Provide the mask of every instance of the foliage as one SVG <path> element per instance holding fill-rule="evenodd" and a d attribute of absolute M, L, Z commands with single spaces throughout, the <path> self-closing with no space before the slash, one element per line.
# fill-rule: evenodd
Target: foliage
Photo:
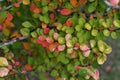
<path fill-rule="evenodd" d="M 111 54 L 113 48 L 104 41 L 109 37 L 115 38 L 119 37 L 120 31 L 120 21 L 119 17 L 120 13 L 117 9 L 119 8 L 118 3 L 120 2 L 115 2 L 110 0 L 111 8 L 108 12 L 107 8 L 110 8 L 109 5 L 105 4 L 104 0 L 30 0 L 0 0 L 0 34 L 1 46 L 0 52 L 1 50 L 0 65 L 0 75 L 1 79 L 15 79 L 19 78 L 19 73 L 24 75 L 20 75 L 22 79 L 28 79 L 27 73 L 32 72 L 35 74 L 35 71 L 47 72 L 56 80 L 99 80 L 99 72 L 96 68 L 104 63 L 107 59 L 107 54 Z M 39 74 L 40 79 L 45 79 L 44 76 L 42 77 L 43 74 Z M 13 45 L 7 45 L 8 43 Z"/>

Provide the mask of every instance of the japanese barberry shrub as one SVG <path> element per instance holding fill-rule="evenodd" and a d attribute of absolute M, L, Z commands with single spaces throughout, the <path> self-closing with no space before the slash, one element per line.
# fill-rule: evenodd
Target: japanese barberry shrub
<path fill-rule="evenodd" d="M 2 80 L 6 79 L 7 80 L 17 80 L 17 78 L 21 78 L 23 80 L 29 80 L 27 75 L 30 71 L 34 76 L 37 71 L 37 76 L 42 80 L 47 80 L 44 72 L 48 73 L 50 76 L 56 80 L 99 80 L 99 73 L 98 66 L 103 64 L 107 59 L 107 55 L 112 52 L 112 48 L 105 40 L 110 37 L 114 39 L 118 38 L 120 33 L 120 21 L 119 14 L 120 16 L 119 0 L 0 0 L 0 44 L 0 79 Z M 18 75 L 22 73 L 24 75 Z"/>

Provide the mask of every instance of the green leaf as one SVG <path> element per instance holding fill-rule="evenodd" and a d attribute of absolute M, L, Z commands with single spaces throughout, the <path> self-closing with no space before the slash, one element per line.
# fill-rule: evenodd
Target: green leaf
<path fill-rule="evenodd" d="M 37 38 L 37 36 L 38 36 L 36 32 L 32 32 L 31 35 L 33 38 Z"/>
<path fill-rule="evenodd" d="M 54 29 L 51 29 L 49 33 L 49 36 L 53 36 L 54 34 Z"/>
<path fill-rule="evenodd" d="M 91 28 L 91 25 L 88 23 L 85 24 L 85 29 L 90 30 L 91 30 L 92 26 Z"/>
<path fill-rule="evenodd" d="M 86 21 L 84 18 L 79 18 L 78 22 L 80 25 L 84 25 Z"/>
<path fill-rule="evenodd" d="M 84 77 L 88 74 L 87 70 L 83 68 L 80 68 L 78 72 L 79 76 Z"/>
<path fill-rule="evenodd" d="M 29 21 L 26 21 L 22 23 L 23 26 L 27 28 L 29 28 L 33 26 Z"/>
<path fill-rule="evenodd" d="M 40 14 L 33 14 L 34 19 L 35 18 L 39 18 Z"/>
<path fill-rule="evenodd" d="M 0 57 L 0 66 L 8 66 L 8 62 L 6 58 L 4 57 Z"/>
<path fill-rule="evenodd" d="M 110 31 L 107 29 L 103 30 L 103 32 L 104 36 L 108 37 L 110 35 Z"/>
<path fill-rule="evenodd" d="M 5 52 L 9 52 L 9 48 L 7 46 L 3 46 L 2 48 Z"/>
<path fill-rule="evenodd" d="M 81 29 L 85 26 L 80 25 L 76 25 L 75 28 L 76 32 L 77 31 L 83 30 Z"/>
<path fill-rule="evenodd" d="M 92 37 L 93 36 L 97 36 L 98 32 L 98 30 L 93 29 L 91 32 Z"/>
<path fill-rule="evenodd" d="M 32 57 L 28 57 L 28 64 L 29 64 L 33 65 L 34 63 L 34 58 Z"/>
<path fill-rule="evenodd" d="M 116 32 L 112 32 L 111 35 L 111 36 L 113 39 L 117 39 L 117 33 Z"/>
<path fill-rule="evenodd" d="M 101 40 L 99 40 L 98 43 L 98 47 L 101 52 L 103 52 L 105 49 L 105 43 Z"/>
<path fill-rule="evenodd" d="M 73 64 L 68 64 L 67 67 L 67 69 L 69 72 L 73 70 L 74 68 Z"/>
<path fill-rule="evenodd" d="M 22 28 L 20 31 L 23 36 L 28 36 L 30 34 L 30 30 L 27 28 Z"/>
<path fill-rule="evenodd" d="M 57 70 L 52 70 L 51 75 L 53 77 L 55 77 L 59 75 Z"/>
<path fill-rule="evenodd" d="M 96 46 L 96 40 L 90 40 L 90 44 L 91 48 L 92 48 Z"/>
<path fill-rule="evenodd" d="M 75 31 L 74 30 L 73 28 L 68 28 L 66 31 L 66 33 L 71 34 Z"/>
<path fill-rule="evenodd" d="M 112 47 L 107 45 L 106 46 L 106 47 L 103 53 L 108 54 L 110 54 L 112 51 Z"/>
<path fill-rule="evenodd" d="M 91 13 L 94 11 L 95 11 L 97 4 L 97 0 L 96 1 L 91 3 L 88 7 L 88 12 Z"/>
<path fill-rule="evenodd" d="M 58 41 L 60 44 L 64 44 L 66 42 L 64 37 L 58 37 Z"/>
<path fill-rule="evenodd" d="M 120 20 L 114 20 L 113 23 L 115 26 L 115 27 L 120 28 Z"/>
<path fill-rule="evenodd" d="M 0 11 L 0 17 L 5 18 L 7 17 L 7 12 L 5 11 Z"/>
<path fill-rule="evenodd" d="M 107 56 L 105 54 L 101 54 L 97 59 L 98 64 L 102 65 L 107 59 Z"/>
<path fill-rule="evenodd" d="M 42 12 L 43 14 L 48 12 L 48 7 L 46 6 L 42 8 Z"/>

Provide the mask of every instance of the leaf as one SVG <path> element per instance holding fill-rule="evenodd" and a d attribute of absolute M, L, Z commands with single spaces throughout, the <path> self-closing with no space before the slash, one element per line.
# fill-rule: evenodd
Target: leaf
<path fill-rule="evenodd" d="M 10 13 L 7 14 L 7 19 L 5 20 L 11 21 L 13 18 L 12 14 Z"/>
<path fill-rule="evenodd" d="M 103 52 L 105 49 L 105 43 L 101 40 L 99 40 L 98 43 L 98 47 L 101 52 Z"/>
<path fill-rule="evenodd" d="M 80 6 L 85 5 L 87 2 L 87 0 L 79 0 L 79 2 L 78 2 Z"/>
<path fill-rule="evenodd" d="M 103 32 L 104 36 L 108 37 L 110 35 L 110 31 L 108 29 L 104 29 Z"/>
<path fill-rule="evenodd" d="M 9 36 L 10 34 L 10 30 L 4 27 L 3 27 L 2 31 L 5 36 Z"/>
<path fill-rule="evenodd" d="M 25 68 L 27 71 L 31 71 L 32 70 L 32 66 L 28 64 L 27 65 L 26 63 Z"/>
<path fill-rule="evenodd" d="M 32 13 L 37 13 L 36 14 L 41 12 L 42 11 L 40 7 L 39 9 L 33 2 L 30 7 L 30 11 L 34 12 Z M 33 15 L 34 15 L 35 14 L 33 14 Z"/>
<path fill-rule="evenodd" d="M 106 44 L 106 48 L 103 53 L 110 54 L 112 51 L 112 47 L 107 45 Z"/>
<path fill-rule="evenodd" d="M 114 20 L 113 23 L 115 26 L 115 27 L 120 28 L 120 20 Z"/>
<path fill-rule="evenodd" d="M 23 42 L 23 45 L 26 50 L 30 49 L 30 44 L 26 42 Z"/>
<path fill-rule="evenodd" d="M 70 0 L 70 2 L 74 8 L 81 6 L 86 4 L 87 0 Z"/>
<path fill-rule="evenodd" d="M 8 75 L 9 69 L 3 67 L 1 68 L 0 69 L 0 77 L 4 77 Z"/>
<path fill-rule="evenodd" d="M 4 57 L 0 57 L 0 66 L 8 66 L 8 62 L 6 58 Z"/>
<path fill-rule="evenodd" d="M 28 36 L 30 32 L 31 31 L 27 28 L 22 28 L 20 31 L 23 36 Z"/>
<path fill-rule="evenodd" d="M 59 12 L 63 15 L 70 15 L 72 12 L 72 10 L 65 8 L 63 9 Z"/>
<path fill-rule="evenodd" d="M 55 50 L 59 44 L 56 42 L 54 43 L 53 43 L 49 45 L 49 49 L 51 52 L 55 51 Z"/>
<path fill-rule="evenodd" d="M 101 54 L 97 59 L 98 64 L 102 65 L 107 59 L 107 56 L 105 54 Z"/>
<path fill-rule="evenodd" d="M 70 0 L 70 2 L 74 8 L 78 7 L 79 5 L 78 6 L 78 1 L 76 0 Z"/>
<path fill-rule="evenodd" d="M 117 33 L 116 32 L 112 32 L 111 35 L 111 36 L 113 39 L 117 39 Z"/>
<path fill-rule="evenodd" d="M 78 72 L 79 76 L 84 77 L 88 74 L 87 70 L 83 68 L 80 68 Z"/>
<path fill-rule="evenodd" d="M 96 1 L 92 3 L 91 3 L 88 8 L 88 12 L 91 13 L 94 11 L 95 11 L 97 5 L 97 1 Z"/>
<path fill-rule="evenodd" d="M 56 77 L 58 75 L 58 71 L 56 70 L 52 70 L 51 75 L 52 77 Z"/>
<path fill-rule="evenodd" d="M 38 36 L 36 32 L 31 32 L 31 36 L 34 38 L 38 38 L 36 37 Z"/>
<path fill-rule="evenodd" d="M 0 11 L 0 17 L 5 18 L 7 17 L 7 12 L 5 11 Z"/>
<path fill-rule="evenodd" d="M 27 28 L 29 28 L 33 26 L 29 21 L 26 21 L 22 23 L 23 26 Z"/>
<path fill-rule="evenodd" d="M 91 32 L 92 37 L 93 36 L 97 36 L 98 32 L 98 30 L 93 29 Z"/>
<path fill-rule="evenodd" d="M 85 24 L 85 29 L 90 30 L 91 30 L 92 26 L 88 23 Z"/>
<path fill-rule="evenodd" d="M 22 1 L 24 5 L 29 5 L 30 4 L 30 0 L 24 0 Z"/>

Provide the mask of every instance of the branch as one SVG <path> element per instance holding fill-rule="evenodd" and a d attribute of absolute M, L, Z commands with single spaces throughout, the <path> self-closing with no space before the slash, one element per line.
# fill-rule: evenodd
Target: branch
<path fill-rule="evenodd" d="M 14 40 L 6 42 L 2 44 L 0 44 L 0 48 L 2 48 L 4 46 L 11 45 L 16 42 L 19 41 L 27 39 L 29 36 L 25 36 L 18 38 Z"/>
<path fill-rule="evenodd" d="M 14 6 L 12 3 L 10 6 L 9 4 L 8 8 L 7 6 L 5 10 L 7 10 Z M 22 3 L 22 0 L 19 2 L 17 3 L 20 4 Z"/>
<path fill-rule="evenodd" d="M 116 9 L 120 9 L 120 6 L 116 5 L 118 6 L 115 6 L 112 4 L 107 0 L 103 0 L 106 5 L 110 8 L 111 8 L 111 7 Z"/>

